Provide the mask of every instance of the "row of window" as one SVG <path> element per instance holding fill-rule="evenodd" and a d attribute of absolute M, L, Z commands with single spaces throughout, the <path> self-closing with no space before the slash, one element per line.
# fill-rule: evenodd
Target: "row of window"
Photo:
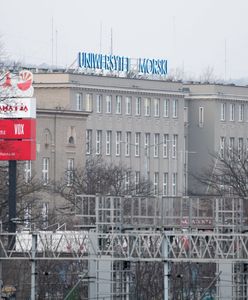
<path fill-rule="evenodd" d="M 100 130 L 96 130 L 95 135 L 95 143 L 93 143 L 93 131 L 89 128 L 86 132 L 86 154 L 93 154 L 93 149 L 95 149 L 94 153 L 97 155 L 104 154 L 108 156 L 114 155 L 121 156 L 124 147 L 124 155 L 128 157 L 131 156 L 132 148 L 134 149 L 134 156 L 138 158 L 141 154 L 141 148 L 145 149 L 144 150 L 144 156 L 149 157 L 151 151 L 154 158 L 158 158 L 160 153 L 159 148 L 162 147 L 162 154 L 163 158 L 169 158 L 169 151 L 171 148 L 171 158 L 176 158 L 177 154 L 178 142 L 178 135 L 174 134 L 170 136 L 169 134 L 149 133 L 145 133 L 137 132 L 133 133 L 130 131 L 125 132 L 119 131 L 113 132 L 109 130 L 105 131 Z M 103 147 L 103 140 L 105 140 L 105 153 Z M 134 142 L 133 144 L 132 135 L 134 136 Z"/>
<path fill-rule="evenodd" d="M 244 114 L 245 108 L 244 104 L 238 104 L 230 103 L 229 106 L 229 121 L 235 121 L 236 119 L 236 117 L 239 122 L 243 122 L 244 120 Z M 221 121 L 225 121 L 228 120 L 227 111 L 227 109 L 228 107 L 226 103 L 221 103 L 220 118 Z M 238 114 L 237 116 L 235 115 Z"/>
<path fill-rule="evenodd" d="M 178 99 L 171 99 L 173 100 L 154 98 L 155 99 L 136 97 L 135 100 L 135 105 L 133 108 L 133 98 L 129 96 L 124 97 L 119 95 L 115 96 L 115 98 L 111 95 L 104 96 L 100 94 L 96 95 L 95 102 L 95 108 L 93 108 L 93 94 L 85 94 L 85 98 L 83 102 L 83 97 L 81 93 L 76 93 L 76 110 L 80 110 L 92 111 L 95 109 L 96 113 L 105 113 L 109 114 L 113 113 L 118 114 L 132 115 L 134 108 L 134 113 L 137 117 L 142 115 L 142 107 L 144 116 L 148 116 L 161 117 L 159 116 L 167 117 L 171 114 L 173 118 L 178 118 Z M 172 103 L 172 110 L 170 114 L 170 103 Z"/>
<path fill-rule="evenodd" d="M 150 179 L 150 173 L 146 174 L 148 175 L 148 179 L 152 180 L 154 189 L 154 195 L 158 195 L 162 194 L 163 196 L 167 196 L 171 195 L 172 196 L 176 196 L 178 192 L 178 174 L 176 173 L 172 173 L 170 183 L 171 181 L 171 188 L 169 188 L 169 173 L 167 172 L 163 173 L 162 176 L 162 186 L 161 188 L 160 183 L 159 172 L 154 172 L 153 176 L 153 180 L 151 177 Z M 127 172 L 125 176 L 124 184 L 126 192 L 127 191 L 128 191 L 131 184 L 131 172 Z M 136 171 L 134 180 L 135 180 L 136 192 L 138 195 L 139 191 L 140 175 L 140 171 Z"/>
<path fill-rule="evenodd" d="M 42 160 L 42 171 L 41 178 L 43 182 L 44 185 L 47 185 L 49 183 L 50 177 L 50 158 L 46 157 L 45 156 Z M 70 185 L 72 184 L 73 179 L 74 163 L 74 159 L 72 158 L 68 158 L 70 159 L 67 159 L 66 180 L 67 184 Z M 31 161 L 26 161 L 24 167 L 25 181 L 28 182 L 31 180 L 32 174 L 32 165 Z"/>
<path fill-rule="evenodd" d="M 237 151 L 237 154 L 239 157 L 241 159 L 244 152 L 245 151 L 244 138 L 241 137 L 237 138 L 237 146 L 235 143 L 235 137 L 229 137 L 229 139 L 225 138 L 227 137 L 222 136 L 221 138 L 220 136 L 220 152 L 219 154 L 221 158 L 224 158 L 226 154 L 227 150 L 228 151 L 228 155 L 233 155 L 234 151 Z M 246 151 L 248 151 L 248 137 L 246 140 Z"/>

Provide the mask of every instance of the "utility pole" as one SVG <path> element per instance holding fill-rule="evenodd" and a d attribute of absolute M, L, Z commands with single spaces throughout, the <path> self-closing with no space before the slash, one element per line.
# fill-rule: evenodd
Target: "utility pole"
<path fill-rule="evenodd" d="M 35 259 L 37 246 L 37 233 L 32 232 L 32 242 L 31 259 L 31 295 L 30 300 L 35 300 L 36 290 L 36 285 L 35 287 L 36 281 L 35 283 L 36 275 L 36 263 Z"/>

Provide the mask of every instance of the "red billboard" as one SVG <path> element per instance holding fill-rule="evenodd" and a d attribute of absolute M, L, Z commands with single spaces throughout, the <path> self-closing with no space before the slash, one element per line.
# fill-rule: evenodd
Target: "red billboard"
<path fill-rule="evenodd" d="M 0 118 L 0 139 L 28 139 L 35 140 L 36 136 L 36 120 L 34 119 L 9 119 L 1 120 Z"/>
<path fill-rule="evenodd" d="M 26 140 L 1 140 L 0 143 L 0 160 L 35 160 L 36 158 L 36 141 Z"/>

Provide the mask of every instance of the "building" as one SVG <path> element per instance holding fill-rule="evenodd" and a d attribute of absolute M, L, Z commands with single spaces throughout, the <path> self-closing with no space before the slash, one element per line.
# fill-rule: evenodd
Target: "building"
<path fill-rule="evenodd" d="M 139 181 L 142 176 L 151 180 L 154 185 L 154 194 L 168 196 L 180 196 L 187 195 L 188 191 L 195 193 L 204 193 L 205 191 L 191 174 L 199 174 L 203 168 L 209 166 L 211 159 L 210 154 L 221 151 L 226 147 L 248 147 L 247 131 L 248 121 L 248 88 L 231 85 L 209 84 L 170 82 L 172 81 L 144 79 L 77 73 L 34 73 L 34 79 L 35 95 L 37 99 L 38 113 L 47 110 L 60 112 L 61 123 L 60 127 L 60 134 L 67 139 L 67 151 L 66 158 L 69 165 L 71 146 L 68 139 L 73 134 L 77 136 L 77 146 L 80 150 L 76 156 L 82 165 L 88 155 L 100 155 L 108 162 L 117 164 L 121 163 L 132 168 L 135 182 Z M 72 122 L 66 117 L 70 111 L 71 116 L 85 112 L 88 116 L 85 127 L 78 117 L 77 125 Z M 130 174 L 126 174 L 125 185 L 130 184 Z M 55 171 L 53 176 L 59 176 L 62 171 L 61 167 Z M 40 174 L 41 161 L 37 160 L 37 169 Z M 61 153 L 57 151 L 57 160 L 61 161 L 60 157 Z M 40 156 L 48 156 L 38 152 L 38 160 Z M 42 152 L 48 150 L 44 146 Z M 64 161 L 64 168 L 68 164 Z"/>

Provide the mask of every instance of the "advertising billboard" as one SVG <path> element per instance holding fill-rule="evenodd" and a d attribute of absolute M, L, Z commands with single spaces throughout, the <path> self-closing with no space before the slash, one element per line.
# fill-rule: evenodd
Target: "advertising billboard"
<path fill-rule="evenodd" d="M 31 140 L 1 140 L 0 143 L 0 160 L 35 160 L 36 158 L 36 142 Z"/>
<path fill-rule="evenodd" d="M 16 118 L 36 118 L 36 99 L 34 98 L 6 98 L 0 101 L 0 118 L 9 118 L 7 119 Z"/>
<path fill-rule="evenodd" d="M 28 139 L 35 140 L 36 136 L 36 119 L 0 119 L 0 139 Z"/>

